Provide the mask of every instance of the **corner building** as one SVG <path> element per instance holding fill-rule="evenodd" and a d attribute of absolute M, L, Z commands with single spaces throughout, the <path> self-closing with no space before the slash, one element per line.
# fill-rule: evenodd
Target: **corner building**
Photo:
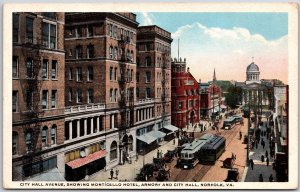
<path fill-rule="evenodd" d="M 64 165 L 60 163 L 64 158 L 61 148 L 64 144 L 64 97 L 65 64 L 64 59 L 65 55 L 64 50 L 64 25 L 65 17 L 64 13 L 36 12 L 17 12 L 12 14 L 13 20 L 13 48 L 12 52 L 13 56 L 12 61 L 12 127 L 12 179 L 15 181 L 26 180 L 42 173 L 46 173 L 52 169 L 51 179 L 57 180 L 64 180 L 64 178 L 57 173 L 64 171 Z"/>

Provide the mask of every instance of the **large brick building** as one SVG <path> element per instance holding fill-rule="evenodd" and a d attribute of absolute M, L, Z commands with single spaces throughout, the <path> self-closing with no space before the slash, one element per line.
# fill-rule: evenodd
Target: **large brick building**
<path fill-rule="evenodd" d="M 185 128 L 193 128 L 198 126 L 200 118 L 200 89 L 198 83 L 191 73 L 190 73 L 189 69 L 190 68 L 186 69 L 186 58 L 183 62 L 180 57 L 180 59 L 175 58 L 172 62 L 172 120 L 172 124 L 182 129 Z"/>
<path fill-rule="evenodd" d="M 58 148 L 64 141 L 64 120 L 63 116 L 64 110 L 64 93 L 65 65 L 64 59 L 65 55 L 64 50 L 64 13 L 41 13 L 37 12 L 31 13 L 13 13 L 13 49 L 12 80 L 13 84 L 12 91 L 12 156 L 12 176 L 13 180 L 20 180 L 56 167 L 61 171 L 65 169 L 56 162 L 63 159 L 63 155 Z"/>

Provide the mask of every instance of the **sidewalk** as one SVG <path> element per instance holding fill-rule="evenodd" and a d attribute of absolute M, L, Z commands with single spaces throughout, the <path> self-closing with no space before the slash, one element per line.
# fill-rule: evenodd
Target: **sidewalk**
<path fill-rule="evenodd" d="M 154 162 L 153 161 L 153 157 L 157 157 L 157 150 L 162 151 L 163 155 L 168 151 L 166 150 L 172 150 L 176 148 L 178 143 L 178 139 L 176 137 L 175 141 L 175 145 L 173 145 L 173 140 L 172 140 L 168 142 L 164 141 L 165 142 L 160 143 L 160 147 L 146 154 L 144 158 L 143 157 L 143 155 L 139 155 L 137 160 L 136 162 L 136 157 L 132 157 L 132 165 L 127 162 L 123 165 L 119 165 L 113 168 L 114 172 L 114 178 L 111 180 L 110 177 L 110 169 L 105 171 L 101 171 L 94 174 L 89 177 L 89 181 L 112 181 L 116 182 L 117 181 L 135 181 L 135 179 L 140 170 L 143 166 L 143 159 L 145 164 Z M 116 178 L 115 171 L 117 168 L 119 171 L 118 179 Z"/>
<path fill-rule="evenodd" d="M 260 138 L 263 138 L 265 142 L 265 146 L 264 149 L 260 142 L 257 149 L 254 146 L 254 149 L 250 151 L 249 155 L 249 159 L 253 159 L 254 163 L 253 171 L 249 165 L 248 169 L 244 171 L 247 171 L 245 175 L 245 182 L 259 182 L 259 175 L 262 174 L 263 176 L 263 181 L 265 182 L 269 182 L 269 176 L 272 174 L 275 182 L 276 175 L 275 171 L 274 171 L 272 166 L 273 160 L 270 156 L 269 140 L 268 140 L 266 136 L 264 136 Z M 269 157 L 269 166 L 267 166 L 266 160 L 266 156 L 264 162 L 261 161 L 261 155 L 265 156 L 266 149 L 268 151 Z M 261 126 L 261 130 L 266 131 L 266 118 L 261 119 L 264 123 L 262 127 Z"/>

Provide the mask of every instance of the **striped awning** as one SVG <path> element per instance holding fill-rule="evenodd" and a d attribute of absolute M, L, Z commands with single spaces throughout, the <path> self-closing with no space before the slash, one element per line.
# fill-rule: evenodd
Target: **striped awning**
<path fill-rule="evenodd" d="M 83 166 L 92 162 L 106 156 L 107 152 L 106 150 L 100 150 L 102 151 L 98 151 L 83 158 L 81 158 L 68 162 L 67 165 L 73 169 L 75 169 L 79 167 Z"/>

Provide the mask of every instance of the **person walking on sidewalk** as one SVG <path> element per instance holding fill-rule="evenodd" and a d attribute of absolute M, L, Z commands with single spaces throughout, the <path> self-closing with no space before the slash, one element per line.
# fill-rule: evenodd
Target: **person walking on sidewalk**
<path fill-rule="evenodd" d="M 264 150 L 265 145 L 265 141 L 263 139 L 261 144 Z"/>
<path fill-rule="evenodd" d="M 114 172 L 112 168 L 110 172 L 111 180 L 113 179 Z"/>
<path fill-rule="evenodd" d="M 160 153 L 158 148 L 157 150 L 157 158 L 161 157 L 160 156 Z"/>
<path fill-rule="evenodd" d="M 259 182 L 263 182 L 263 175 L 261 173 L 259 176 Z"/>
<path fill-rule="evenodd" d="M 118 180 L 119 171 L 120 170 L 116 169 L 116 179 Z"/>
<path fill-rule="evenodd" d="M 271 173 L 269 177 L 269 182 L 273 182 L 274 180 L 273 175 Z"/>
<path fill-rule="evenodd" d="M 269 158 L 268 157 L 266 158 L 267 166 L 269 166 Z"/>
<path fill-rule="evenodd" d="M 265 155 L 268 159 L 268 150 L 266 150 Z"/>
<path fill-rule="evenodd" d="M 254 167 L 254 164 L 253 159 L 250 159 L 249 161 L 252 171 Z"/>

